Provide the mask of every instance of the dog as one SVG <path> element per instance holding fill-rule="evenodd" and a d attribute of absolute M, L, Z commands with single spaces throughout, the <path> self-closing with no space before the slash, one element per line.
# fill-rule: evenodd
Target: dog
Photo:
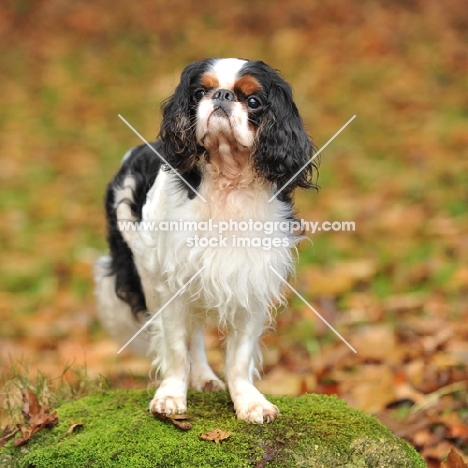
<path fill-rule="evenodd" d="M 203 328 L 207 318 L 214 317 L 223 333 L 225 341 L 225 379 L 238 419 L 259 424 L 274 421 L 280 411 L 253 386 L 261 365 L 259 340 L 266 327 L 272 324 L 272 313 L 279 304 L 284 304 L 283 280 L 294 272 L 296 246 L 302 234 L 289 228 L 295 218 L 292 196 L 295 189 L 312 187 L 318 164 L 312 157 L 314 148 L 295 104 L 291 88 L 278 72 L 263 62 L 232 58 L 212 58 L 191 63 L 183 71 L 174 93 L 162 106 L 162 121 L 157 141 L 132 148 L 124 157 L 120 169 L 108 186 L 105 199 L 110 255 L 97 260 L 95 269 L 98 312 L 105 327 L 122 343 L 131 339 L 144 323 L 149 325 L 129 344 L 133 349 L 150 355 L 160 383 L 149 405 L 150 411 L 168 415 L 187 412 L 187 388 L 216 391 L 225 389 L 225 384 L 209 366 L 205 352 Z"/>

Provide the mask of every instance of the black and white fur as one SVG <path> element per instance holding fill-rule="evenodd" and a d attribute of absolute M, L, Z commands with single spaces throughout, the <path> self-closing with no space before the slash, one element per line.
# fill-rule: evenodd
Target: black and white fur
<path fill-rule="evenodd" d="M 168 414 L 183 413 L 187 410 L 186 394 L 189 387 L 201 390 L 221 390 L 226 386 L 211 369 L 205 356 L 203 327 L 207 317 L 214 316 L 225 334 L 225 378 L 238 418 L 254 423 L 272 422 L 279 411 L 252 384 L 262 360 L 258 341 L 266 325 L 271 322 L 271 310 L 283 301 L 281 281 L 270 267 L 286 278 L 293 272 L 294 262 L 292 250 L 300 238 L 297 234 L 280 229 L 269 235 L 282 239 L 282 247 L 235 247 L 230 244 L 234 237 L 267 237 L 262 231 L 223 232 L 229 242 L 227 247 L 198 247 L 188 245 L 188 237 L 218 237 L 218 232 L 119 230 L 118 221 L 212 221 L 291 221 L 293 217 L 292 192 L 298 187 L 309 188 L 315 161 L 304 170 L 272 201 L 268 201 L 312 156 L 313 148 L 293 100 L 291 88 L 277 72 L 262 62 L 237 59 L 208 59 L 193 63 L 185 68 L 174 94 L 163 106 L 163 119 L 158 140 L 152 145 L 175 170 L 205 199 L 206 203 L 187 185 L 146 145 L 134 148 L 125 155 L 119 171 L 107 188 L 106 205 L 110 256 L 100 258 L 96 264 L 97 297 L 99 314 L 106 328 L 123 344 L 141 327 L 142 321 L 156 314 L 163 305 L 170 302 L 145 331 L 129 345 L 138 351 L 149 353 L 160 378 L 160 385 L 150 403 L 150 411 Z M 177 297 L 173 296 L 203 267 L 202 271 Z"/>

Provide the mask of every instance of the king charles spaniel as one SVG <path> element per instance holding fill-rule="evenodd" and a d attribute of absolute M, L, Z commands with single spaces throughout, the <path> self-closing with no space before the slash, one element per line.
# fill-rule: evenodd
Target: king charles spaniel
<path fill-rule="evenodd" d="M 312 159 L 313 148 L 293 99 L 291 88 L 276 71 L 263 62 L 229 58 L 198 61 L 187 66 L 173 95 L 163 105 L 163 117 L 157 142 L 132 148 L 124 157 L 119 171 L 107 188 L 106 207 L 110 256 L 100 258 L 96 264 L 97 301 L 100 318 L 112 335 L 122 342 L 130 340 L 143 324 L 148 325 L 130 344 L 133 349 L 151 355 L 160 383 L 149 406 L 151 411 L 170 415 L 187 411 L 187 388 L 212 391 L 225 389 L 225 383 L 213 372 L 206 358 L 203 328 L 207 319 L 214 317 L 225 338 L 225 379 L 238 418 L 253 423 L 272 422 L 280 411 L 253 386 L 262 359 L 258 340 L 272 321 L 272 310 L 285 302 L 281 284 L 294 270 L 294 249 L 302 234 L 287 227 L 294 221 L 292 195 L 296 187 L 308 188 L 317 165 Z"/>

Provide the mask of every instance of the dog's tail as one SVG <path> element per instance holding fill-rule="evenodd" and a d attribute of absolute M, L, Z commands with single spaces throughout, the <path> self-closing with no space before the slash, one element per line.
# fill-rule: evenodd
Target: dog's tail
<path fill-rule="evenodd" d="M 132 315 L 130 306 L 125 302 L 118 298 L 115 289 L 115 284 L 116 278 L 111 272 L 111 257 L 104 256 L 97 259 L 94 268 L 94 274 L 96 286 L 97 307 L 98 315 L 103 326 L 106 330 L 116 341 L 121 347 L 125 344 L 140 330 L 144 323 L 140 322 Z M 127 346 L 134 352 L 141 355 L 148 355 L 149 335 L 148 330 L 144 330 L 134 339 Z"/>

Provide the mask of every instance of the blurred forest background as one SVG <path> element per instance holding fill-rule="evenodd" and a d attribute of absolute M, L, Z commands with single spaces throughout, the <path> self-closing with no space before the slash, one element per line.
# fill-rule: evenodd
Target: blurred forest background
<path fill-rule="evenodd" d="M 117 117 L 120 112 L 147 140 L 156 137 L 160 121 L 160 103 L 171 94 L 185 65 L 194 60 L 212 56 L 260 59 L 275 67 L 292 84 L 297 105 L 319 149 L 354 113 L 358 116 L 323 153 L 319 179 L 320 191 L 298 193 L 298 216 L 312 221 L 355 221 L 356 232 L 318 232 L 302 245 L 295 287 L 359 351 L 354 355 L 298 298 L 291 296 L 290 305 L 278 318 L 278 332 L 266 336 L 263 390 L 275 394 L 336 393 L 354 406 L 375 414 L 397 434 L 407 438 L 425 456 L 429 467 L 438 467 L 453 445 L 466 452 L 468 445 L 468 135 L 468 6 L 465 0 L 332 1 L 274 0 L 267 2 L 241 0 L 233 3 L 147 0 L 138 1 L 5 0 L 0 5 L 0 354 L 2 423 L 12 416 L 6 410 L 21 378 L 36 383 L 38 374 L 79 388 L 82 368 L 90 381 L 103 373 L 115 386 L 147 386 L 148 362 L 127 353 L 117 356 L 117 346 L 105 335 L 95 317 L 91 264 L 106 248 L 102 202 L 104 189 L 127 149 L 141 142 Z M 207 337 L 210 358 L 218 372 L 222 364 L 215 329 Z"/>

